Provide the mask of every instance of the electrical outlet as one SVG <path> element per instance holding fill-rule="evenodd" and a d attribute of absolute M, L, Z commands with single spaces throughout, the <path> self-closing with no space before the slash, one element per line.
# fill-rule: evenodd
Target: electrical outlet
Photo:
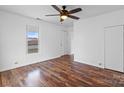
<path fill-rule="evenodd" d="M 17 60 L 15 63 L 14 61 L 14 64 L 18 64 Z"/>

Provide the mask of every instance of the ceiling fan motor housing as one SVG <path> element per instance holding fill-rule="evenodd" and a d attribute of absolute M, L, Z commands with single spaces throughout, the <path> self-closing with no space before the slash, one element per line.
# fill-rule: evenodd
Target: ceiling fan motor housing
<path fill-rule="evenodd" d="M 68 11 L 66 10 L 62 10 L 61 15 L 66 15 L 67 16 L 68 15 Z"/>
<path fill-rule="evenodd" d="M 67 9 L 66 8 L 66 6 L 62 6 L 63 10 Z"/>

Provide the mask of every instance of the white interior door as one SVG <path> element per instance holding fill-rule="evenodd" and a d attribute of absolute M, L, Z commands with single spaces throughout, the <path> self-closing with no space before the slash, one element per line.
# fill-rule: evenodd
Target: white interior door
<path fill-rule="evenodd" d="M 65 31 L 61 31 L 61 38 L 62 36 L 60 44 L 61 50 L 61 55 L 66 55 L 67 53 L 67 48 L 68 50 L 67 46 L 68 48 L 67 43 L 67 32 Z"/>
<path fill-rule="evenodd" d="M 114 70 L 123 72 L 123 26 L 114 26 L 116 27 L 112 27 L 105 29 L 105 68 L 111 69 Z"/>

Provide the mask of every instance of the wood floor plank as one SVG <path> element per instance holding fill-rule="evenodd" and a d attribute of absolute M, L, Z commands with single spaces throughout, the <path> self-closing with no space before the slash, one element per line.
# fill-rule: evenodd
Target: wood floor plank
<path fill-rule="evenodd" d="M 22 87 L 72 87 L 70 86 L 77 87 L 108 87 L 115 86 L 117 87 L 124 86 L 124 74 L 119 72 L 114 71 L 100 68 L 84 64 L 76 62 L 73 61 L 73 57 L 71 56 L 64 56 L 59 58 L 58 58 L 42 62 L 14 69 L 0 73 L 0 86 Z"/>

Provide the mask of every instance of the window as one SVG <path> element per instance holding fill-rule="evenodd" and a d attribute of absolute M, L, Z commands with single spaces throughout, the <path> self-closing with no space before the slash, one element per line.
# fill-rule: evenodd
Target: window
<path fill-rule="evenodd" d="M 28 26 L 27 30 L 28 30 L 26 34 L 27 34 L 27 48 L 28 54 L 33 53 L 38 53 L 38 42 L 39 36 L 38 38 L 39 35 L 37 34 L 39 34 L 37 30 L 38 29 L 34 29 L 37 27 L 34 27 L 30 26 L 32 27 Z M 33 29 L 32 30 L 32 28 L 33 28 Z"/>

